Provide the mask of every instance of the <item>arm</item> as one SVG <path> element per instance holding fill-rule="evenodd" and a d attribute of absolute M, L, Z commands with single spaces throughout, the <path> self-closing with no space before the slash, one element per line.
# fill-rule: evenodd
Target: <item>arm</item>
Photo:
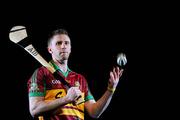
<path fill-rule="evenodd" d="M 63 106 L 68 103 L 74 102 L 81 94 L 81 92 L 78 87 L 71 87 L 68 91 L 66 96 L 61 98 L 56 99 L 51 101 L 46 101 L 45 102 L 44 97 L 29 97 L 29 107 L 31 115 L 34 117 L 39 115 L 42 114 L 49 112 L 53 114 L 54 113 L 56 113 L 56 110 L 62 106 Z"/>
<path fill-rule="evenodd" d="M 50 111 L 54 110 L 60 107 L 61 106 L 62 106 L 68 103 L 69 102 L 66 97 L 53 100 L 53 101 L 48 102 L 44 101 L 44 97 L 30 97 L 29 100 L 29 106 L 30 112 L 33 117 L 44 113 Z"/>
<path fill-rule="evenodd" d="M 110 103 L 111 100 L 114 92 L 119 81 L 119 79 L 122 75 L 123 71 L 123 69 L 121 70 L 117 67 L 118 68 L 114 68 L 113 71 L 110 72 L 110 77 L 109 79 L 108 88 L 102 96 L 97 102 L 94 100 L 90 100 L 86 102 L 85 103 L 85 107 L 90 116 L 94 118 L 98 118 L 106 109 Z"/>

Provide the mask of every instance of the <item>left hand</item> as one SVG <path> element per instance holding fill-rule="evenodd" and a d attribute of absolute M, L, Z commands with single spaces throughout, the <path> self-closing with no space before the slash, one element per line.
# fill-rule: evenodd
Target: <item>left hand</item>
<path fill-rule="evenodd" d="M 120 67 L 115 67 L 115 69 L 114 67 L 112 71 L 110 71 L 110 76 L 108 85 L 110 88 L 114 88 L 115 89 L 118 84 L 119 80 L 122 75 L 123 71 L 123 69 L 118 68 Z"/>

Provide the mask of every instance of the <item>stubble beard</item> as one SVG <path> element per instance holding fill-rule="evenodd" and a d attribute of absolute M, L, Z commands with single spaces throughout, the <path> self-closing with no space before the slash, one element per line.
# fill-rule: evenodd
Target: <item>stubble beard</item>
<path fill-rule="evenodd" d="M 58 61 L 62 64 L 64 64 L 67 59 L 68 61 L 69 55 L 70 54 L 66 55 L 61 55 L 60 53 L 59 58 L 59 60 Z"/>

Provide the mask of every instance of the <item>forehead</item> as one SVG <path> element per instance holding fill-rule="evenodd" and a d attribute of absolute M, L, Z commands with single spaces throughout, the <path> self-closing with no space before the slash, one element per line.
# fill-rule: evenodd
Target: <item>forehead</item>
<path fill-rule="evenodd" d="M 54 35 L 52 38 L 52 42 L 61 41 L 69 41 L 70 43 L 70 39 L 67 35 L 63 34 L 57 34 L 59 35 Z"/>

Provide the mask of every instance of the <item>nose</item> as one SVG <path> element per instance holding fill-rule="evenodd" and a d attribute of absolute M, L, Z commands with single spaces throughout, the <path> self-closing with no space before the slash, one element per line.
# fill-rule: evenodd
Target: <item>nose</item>
<path fill-rule="evenodd" d="M 66 44 L 64 43 L 62 43 L 61 47 L 64 48 L 66 48 Z"/>

